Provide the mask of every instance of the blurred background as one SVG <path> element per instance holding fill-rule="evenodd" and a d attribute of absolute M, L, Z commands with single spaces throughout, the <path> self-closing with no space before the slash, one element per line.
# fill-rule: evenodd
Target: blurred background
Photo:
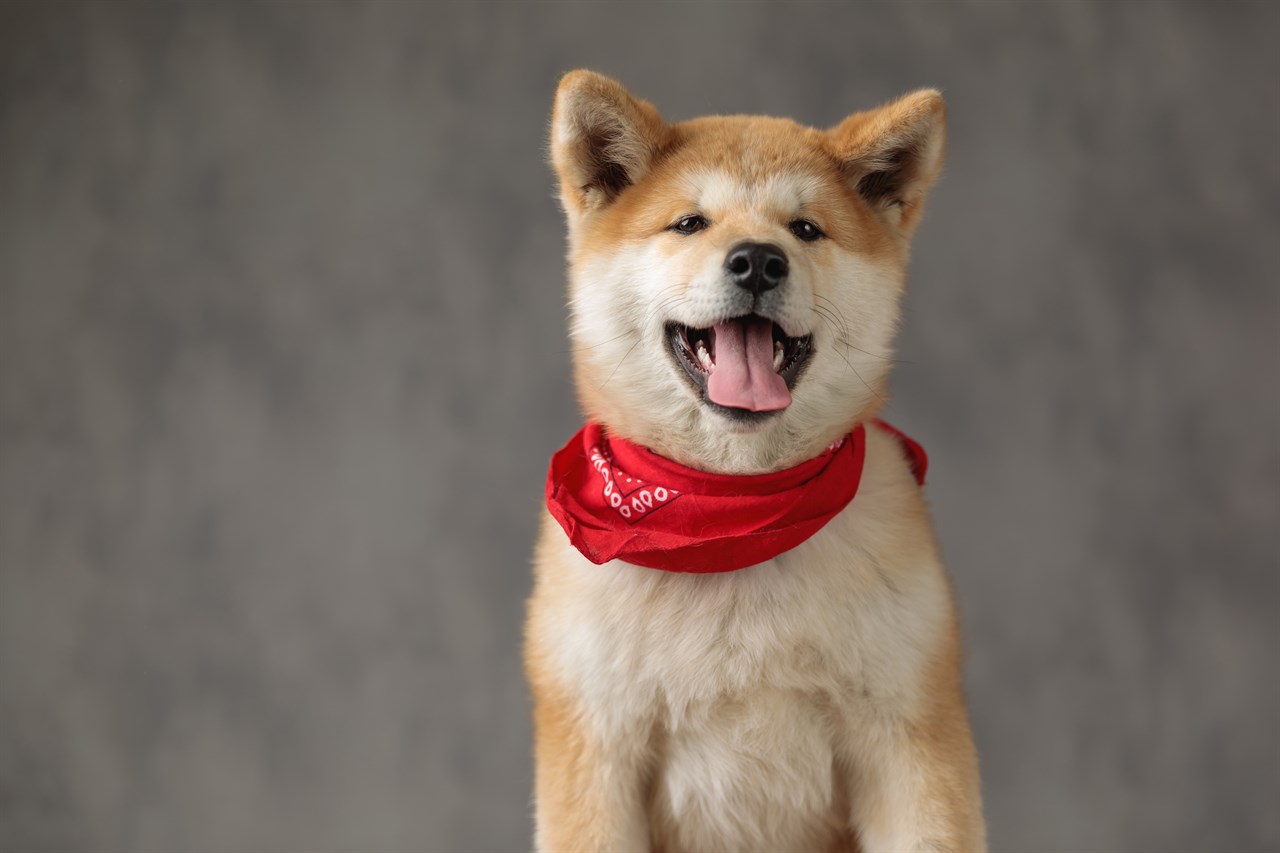
<path fill-rule="evenodd" d="M 578 427 L 564 336 L 562 225 L 545 160 L 546 117 L 559 74 L 583 65 L 615 76 L 674 120 L 715 112 L 779 113 L 819 127 L 921 85 L 941 87 L 951 110 L 949 164 L 917 240 L 890 417 L 931 451 L 930 495 L 968 633 L 967 681 L 996 851 L 1258 851 L 1279 849 L 1280 293 L 1280 3 L 761 3 L 488 2 L 26 3 L 0 5 L 0 850 L 13 851 L 518 851 L 530 846 L 530 726 L 518 647 L 546 459 Z"/>

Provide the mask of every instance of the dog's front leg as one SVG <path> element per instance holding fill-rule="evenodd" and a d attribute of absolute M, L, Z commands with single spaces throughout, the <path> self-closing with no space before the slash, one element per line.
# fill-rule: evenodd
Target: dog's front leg
<path fill-rule="evenodd" d="M 912 714 L 878 713 L 858 727 L 853 735 L 852 822 L 857 831 L 864 853 L 984 853 L 986 842 L 977 760 L 960 685 L 957 665 L 941 667 L 928 692 L 925 707 Z"/>
<path fill-rule="evenodd" d="M 536 847 L 540 853 L 615 853 L 642 853 L 649 849 L 648 821 L 643 800 L 643 750 L 629 747 L 626 737 L 607 744 L 591 734 L 576 704 L 561 694 L 535 689 Z"/>

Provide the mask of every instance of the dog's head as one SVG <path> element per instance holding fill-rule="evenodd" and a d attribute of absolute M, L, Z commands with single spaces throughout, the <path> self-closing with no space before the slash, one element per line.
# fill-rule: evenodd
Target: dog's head
<path fill-rule="evenodd" d="M 940 170 L 945 122 L 943 101 L 937 91 L 921 90 L 875 110 L 854 114 L 825 133 L 774 117 L 708 117 L 671 125 L 613 80 L 584 70 L 565 75 L 556 94 L 550 141 L 569 230 L 571 336 L 578 391 L 586 411 L 614 432 L 694 467 L 739 474 L 781 468 L 812 456 L 882 407 L 911 234 L 920 218 L 924 196 Z"/>

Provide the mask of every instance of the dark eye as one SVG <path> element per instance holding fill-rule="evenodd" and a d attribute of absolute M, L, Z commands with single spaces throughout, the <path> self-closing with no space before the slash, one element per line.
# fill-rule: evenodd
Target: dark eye
<path fill-rule="evenodd" d="M 696 215 L 685 216 L 672 225 L 670 229 L 682 234 L 692 234 L 705 229 L 710 224 L 704 216 Z"/>
<path fill-rule="evenodd" d="M 824 236 L 820 229 L 813 223 L 800 218 L 789 223 L 788 228 L 792 234 L 802 241 L 807 242 L 812 242 Z"/>

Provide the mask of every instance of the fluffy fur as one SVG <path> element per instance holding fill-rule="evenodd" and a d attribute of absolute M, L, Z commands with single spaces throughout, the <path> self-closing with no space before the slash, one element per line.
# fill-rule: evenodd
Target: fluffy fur
<path fill-rule="evenodd" d="M 953 601 L 921 494 L 894 439 L 871 428 L 862 485 L 853 504 L 810 540 L 771 561 L 737 572 L 698 576 L 586 561 L 545 513 L 527 622 L 526 666 L 535 701 L 537 847 L 543 851 L 979 851 L 985 849 L 977 766 L 960 685 L 960 647 Z M 571 326 L 576 384 L 586 413 L 616 433 L 694 468 L 725 473 L 755 473 L 785 468 L 814 456 L 882 407 L 910 239 L 940 165 L 946 114 L 937 91 L 920 91 L 822 132 L 774 117 L 710 117 L 671 125 L 609 78 L 579 70 L 561 81 L 552 118 L 552 154 L 568 222 Z M 670 321 L 698 328 L 752 311 L 775 320 L 789 336 L 813 335 L 814 353 L 794 389 L 792 406 L 768 418 L 744 422 L 707 407 L 672 358 L 664 326 Z M 782 246 L 791 264 L 785 284 L 756 296 L 725 280 L 725 252 L 745 239 Z M 804 243 L 788 229 L 798 217 L 817 223 L 825 237 Z M 671 224 L 696 213 L 710 224 L 697 234 L 677 234 Z"/>

